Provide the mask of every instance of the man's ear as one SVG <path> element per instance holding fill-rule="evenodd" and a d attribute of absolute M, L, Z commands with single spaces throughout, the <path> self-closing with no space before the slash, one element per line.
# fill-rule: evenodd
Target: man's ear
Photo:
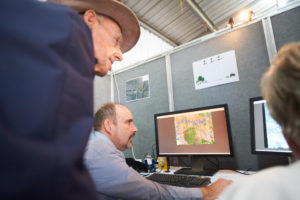
<path fill-rule="evenodd" d="M 295 157 L 295 158 L 300 159 L 300 148 L 296 142 L 291 138 L 287 135 L 285 133 L 284 136 L 286 140 L 289 145 L 290 149 L 292 150 L 293 154 Z"/>
<path fill-rule="evenodd" d="M 106 119 L 103 124 L 104 131 L 108 134 L 111 135 L 112 133 L 112 122 L 110 120 Z"/>
<path fill-rule="evenodd" d="M 97 15 L 95 11 L 90 9 L 86 10 L 83 16 L 83 19 L 87 25 L 88 25 L 91 29 L 92 27 L 97 21 Z"/>

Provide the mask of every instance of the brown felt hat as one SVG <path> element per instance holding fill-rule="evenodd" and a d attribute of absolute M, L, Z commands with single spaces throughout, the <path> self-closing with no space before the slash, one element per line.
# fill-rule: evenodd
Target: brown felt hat
<path fill-rule="evenodd" d="M 116 21 L 120 27 L 122 33 L 123 41 L 121 45 L 121 51 L 124 53 L 130 50 L 137 42 L 139 38 L 140 34 L 140 28 L 138 20 L 136 16 L 129 8 L 119 1 L 115 0 L 48 0 L 48 2 L 58 3 L 61 4 L 66 5 L 71 7 L 79 13 L 86 11 L 88 9 L 93 9 L 96 13 L 104 15 L 109 17 Z"/>

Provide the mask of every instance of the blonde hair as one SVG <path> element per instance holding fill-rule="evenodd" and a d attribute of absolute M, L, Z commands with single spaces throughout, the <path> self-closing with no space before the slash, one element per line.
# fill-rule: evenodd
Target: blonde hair
<path fill-rule="evenodd" d="M 284 45 L 278 52 L 267 72 L 263 75 L 261 83 L 261 87 L 263 95 L 267 102 L 270 112 L 272 116 L 281 126 L 284 133 L 297 143 L 300 148 L 300 42 Z"/>

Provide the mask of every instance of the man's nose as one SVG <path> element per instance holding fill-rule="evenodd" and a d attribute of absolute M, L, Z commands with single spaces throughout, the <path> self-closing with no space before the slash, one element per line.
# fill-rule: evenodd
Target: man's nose
<path fill-rule="evenodd" d="M 138 129 L 134 124 L 133 127 L 134 125 L 133 130 L 134 132 L 138 132 Z"/>
<path fill-rule="evenodd" d="M 123 60 L 123 56 L 122 52 L 120 48 L 117 48 L 115 53 L 114 54 L 114 60 L 117 61 L 122 61 Z"/>

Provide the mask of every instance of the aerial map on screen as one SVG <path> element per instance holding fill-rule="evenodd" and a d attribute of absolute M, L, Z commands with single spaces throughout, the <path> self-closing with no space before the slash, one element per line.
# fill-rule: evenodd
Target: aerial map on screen
<path fill-rule="evenodd" d="M 268 146 L 267 147 L 271 149 L 289 149 L 289 147 L 283 135 L 282 130 L 279 124 L 272 118 L 266 105 L 267 104 L 264 104 L 265 114 L 266 125 L 267 137 L 267 142 Z"/>
<path fill-rule="evenodd" d="M 188 145 L 209 144 L 215 144 L 214 131 L 211 113 L 207 112 L 208 113 L 202 113 L 187 115 L 180 116 L 176 116 L 174 121 L 175 123 L 176 145 Z"/>

